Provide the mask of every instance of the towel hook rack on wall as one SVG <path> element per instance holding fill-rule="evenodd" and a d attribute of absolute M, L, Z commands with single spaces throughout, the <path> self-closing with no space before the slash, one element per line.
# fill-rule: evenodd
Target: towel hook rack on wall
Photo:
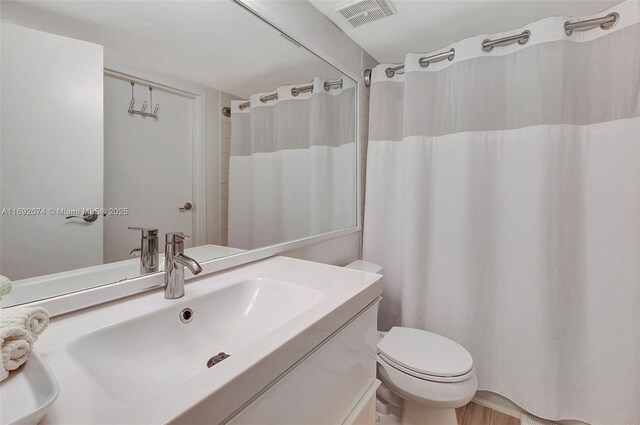
<path fill-rule="evenodd" d="M 156 104 L 152 113 L 150 112 L 146 112 L 147 105 L 153 105 L 152 92 L 153 94 L 153 88 L 149 85 L 149 102 L 144 101 L 141 109 L 136 111 L 135 107 L 134 88 L 135 83 L 131 80 L 131 98 L 129 106 L 128 111 L 131 115 L 139 115 L 145 117 L 151 117 L 155 119 L 155 120 L 159 119 L 158 110 L 159 112 L 159 104 Z"/>

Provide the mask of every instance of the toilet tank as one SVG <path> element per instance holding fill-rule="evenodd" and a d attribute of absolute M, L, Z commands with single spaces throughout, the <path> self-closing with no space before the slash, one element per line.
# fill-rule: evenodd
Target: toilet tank
<path fill-rule="evenodd" d="M 383 274 L 383 267 L 375 263 L 370 262 L 362 260 L 357 260 L 345 266 L 347 268 L 368 272 L 370 272 L 379 274 Z"/>

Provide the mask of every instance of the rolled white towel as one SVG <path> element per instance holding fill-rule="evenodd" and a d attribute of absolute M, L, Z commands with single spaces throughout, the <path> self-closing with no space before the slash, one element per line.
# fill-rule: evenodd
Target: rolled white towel
<path fill-rule="evenodd" d="M 2 275 L 0 275 L 0 299 L 4 296 L 10 293 L 12 289 L 12 282 L 6 277 Z"/>
<path fill-rule="evenodd" d="M 49 315 L 46 309 L 39 307 L 32 307 L 24 308 L 17 307 L 13 308 L 5 309 L 0 310 L 0 326 L 7 327 L 17 326 L 26 329 L 31 335 L 34 341 L 38 339 L 39 335 L 45 330 L 49 322 Z"/>
<path fill-rule="evenodd" d="M 0 326 L 0 349 L 1 353 L 0 376 L 0 382 L 8 377 L 8 372 L 17 369 L 25 363 L 30 355 L 33 344 L 33 338 L 27 330 L 19 326 Z"/>

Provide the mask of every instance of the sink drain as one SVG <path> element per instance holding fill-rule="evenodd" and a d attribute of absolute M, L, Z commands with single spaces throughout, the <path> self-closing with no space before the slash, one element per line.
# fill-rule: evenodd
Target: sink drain
<path fill-rule="evenodd" d="M 230 355 L 223 352 L 220 352 L 218 355 L 214 356 L 207 361 L 207 367 L 210 368 L 220 362 L 229 357 L 230 357 Z"/>
<path fill-rule="evenodd" d="M 180 319 L 183 323 L 189 323 L 193 318 L 193 312 L 190 308 L 186 308 L 182 310 L 181 311 L 179 315 Z"/>

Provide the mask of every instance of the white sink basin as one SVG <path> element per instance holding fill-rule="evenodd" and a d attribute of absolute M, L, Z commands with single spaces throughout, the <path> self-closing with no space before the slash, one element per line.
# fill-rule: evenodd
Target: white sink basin
<path fill-rule="evenodd" d="M 255 278 L 220 288 L 193 300 L 185 301 L 174 301 L 171 305 L 138 318 L 126 320 L 95 331 L 81 337 L 68 346 L 68 351 L 112 397 L 125 401 L 138 401 L 153 398 L 159 394 L 168 392 L 197 375 L 208 370 L 207 361 L 222 351 L 232 356 L 317 303 L 323 298 L 323 294 L 316 290 L 276 280 Z M 181 321 L 180 312 L 186 308 L 192 309 L 191 321 L 187 323 Z"/>

